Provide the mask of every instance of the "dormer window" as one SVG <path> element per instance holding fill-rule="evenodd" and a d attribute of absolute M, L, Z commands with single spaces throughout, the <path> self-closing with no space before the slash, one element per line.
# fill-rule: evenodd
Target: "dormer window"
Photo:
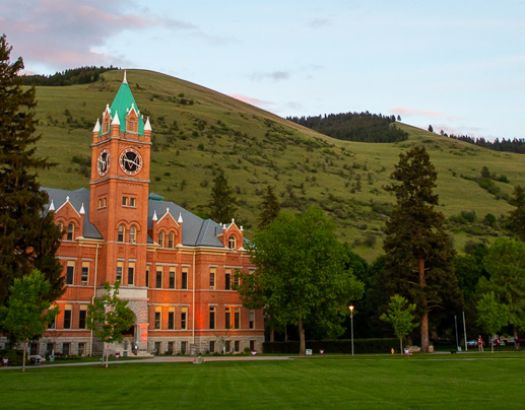
<path fill-rule="evenodd" d="M 68 224 L 67 231 L 66 239 L 70 241 L 73 240 L 74 236 L 75 225 L 73 223 L 69 223 L 71 224 Z"/>
<path fill-rule="evenodd" d="M 162 230 L 159 234 L 158 242 L 161 248 L 162 247 L 164 246 L 164 233 Z"/>
<path fill-rule="evenodd" d="M 134 109 L 131 109 L 128 114 L 126 118 L 126 131 L 130 133 L 137 133 L 138 131 L 138 118 L 137 114 Z"/>
<path fill-rule="evenodd" d="M 170 248 L 174 248 L 174 234 L 173 232 L 169 232 L 168 236 L 168 240 L 167 247 Z"/>
<path fill-rule="evenodd" d="M 228 240 L 228 248 L 231 249 L 236 249 L 236 240 L 235 236 L 231 235 Z"/>

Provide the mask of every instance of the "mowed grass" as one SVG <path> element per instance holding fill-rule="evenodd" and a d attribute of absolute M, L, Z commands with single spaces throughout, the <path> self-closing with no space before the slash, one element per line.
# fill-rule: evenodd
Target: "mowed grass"
<path fill-rule="evenodd" d="M 373 357 L 330 357 L 281 361 L 237 362 L 218 362 L 195 365 L 187 363 L 143 364 L 128 364 L 114 365 L 107 369 L 98 367 L 50 368 L 31 368 L 25 375 L 18 371 L 0 371 L 0 409 L 183 409 L 187 408 L 202 409 L 360 409 L 387 408 L 394 409 L 417 408 L 467 409 L 474 408 L 522 408 L 525 401 L 525 354 L 494 354 L 486 353 L 454 356 L 442 355 L 404 358 L 387 356 Z"/>

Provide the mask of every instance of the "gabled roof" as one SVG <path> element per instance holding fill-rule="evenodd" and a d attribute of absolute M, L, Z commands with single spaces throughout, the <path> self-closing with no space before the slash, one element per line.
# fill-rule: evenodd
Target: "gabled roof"
<path fill-rule="evenodd" d="M 125 119 L 129 110 L 133 107 L 137 113 L 139 111 L 135 100 L 128 83 L 127 82 L 126 77 L 124 77 L 124 81 L 122 82 L 118 91 L 111 105 L 111 111 L 112 119 L 117 112 L 120 122 L 120 128 L 121 132 L 126 132 L 126 123 Z M 138 135 L 144 135 L 144 122 L 140 114 L 138 117 Z"/>
<path fill-rule="evenodd" d="M 102 236 L 96 228 L 96 227 L 89 222 L 89 207 L 90 205 L 89 190 L 82 188 L 77 190 L 71 191 L 59 189 L 42 187 L 42 190 L 48 194 L 49 199 L 49 203 L 47 206 L 46 211 L 50 210 L 49 208 L 52 202 L 55 209 L 59 209 L 67 200 L 68 196 L 70 202 L 77 212 L 79 212 L 83 204 L 85 212 L 84 217 L 83 233 L 85 238 L 102 239 Z"/>

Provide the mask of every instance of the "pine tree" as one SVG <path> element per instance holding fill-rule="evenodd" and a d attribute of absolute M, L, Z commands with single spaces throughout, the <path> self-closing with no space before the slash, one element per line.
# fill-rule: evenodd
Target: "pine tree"
<path fill-rule="evenodd" d="M 271 186 L 267 186 L 266 194 L 265 192 L 260 208 L 261 210 L 259 217 L 259 222 L 258 227 L 263 228 L 269 225 L 276 218 L 279 213 L 280 209 L 280 205 L 276 196 L 273 191 L 273 189 Z"/>
<path fill-rule="evenodd" d="M 430 132 L 434 132 L 432 125 L 430 124 L 428 127 L 428 131 Z"/>
<path fill-rule="evenodd" d="M 512 231 L 520 240 L 525 241 L 525 191 L 521 186 L 517 185 L 514 189 L 513 196 L 510 203 L 516 207 L 510 214 L 510 221 L 511 225 L 510 227 Z"/>
<path fill-rule="evenodd" d="M 57 298 L 63 292 L 63 280 L 60 275 L 61 267 L 54 255 L 59 245 L 60 231 L 54 223 L 52 214 L 43 212 L 48 199 L 46 194 L 40 190 L 35 171 L 50 165 L 45 159 L 35 157 L 35 144 L 40 137 L 35 134 L 35 126 L 34 109 L 36 104 L 34 100 L 35 90 L 31 88 L 26 90 L 22 89 L 18 72 L 24 68 L 22 59 L 18 58 L 14 63 L 9 60 L 11 49 L 4 34 L 0 39 L 0 305 L 4 305 L 8 297 L 8 290 L 16 278 L 29 274 L 35 268 L 39 269 L 52 286 L 46 298 L 51 301 Z"/>
<path fill-rule="evenodd" d="M 396 202 L 390 217 L 386 224 L 384 245 L 386 280 L 391 294 L 398 293 L 406 297 L 417 305 L 420 317 L 421 345 L 423 351 L 428 351 L 429 341 L 429 312 L 451 301 L 460 299 L 457 284 L 457 279 L 454 275 L 452 265 L 454 253 L 451 241 L 444 228 L 444 216 L 434 208 L 438 203 L 438 196 L 433 193 L 437 174 L 424 147 L 415 147 L 405 154 L 400 154 L 400 160 L 391 176 L 393 183 L 386 188 L 395 194 Z"/>
<path fill-rule="evenodd" d="M 230 221 L 234 216 L 236 209 L 236 200 L 233 194 L 233 190 L 229 187 L 228 182 L 222 170 L 220 170 L 214 180 L 211 195 L 211 200 L 209 204 L 210 212 L 210 217 L 217 222 L 222 222 L 224 223 Z"/>

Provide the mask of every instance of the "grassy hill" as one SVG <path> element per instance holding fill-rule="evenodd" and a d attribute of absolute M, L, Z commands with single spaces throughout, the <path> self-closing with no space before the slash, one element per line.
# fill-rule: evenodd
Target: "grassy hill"
<path fill-rule="evenodd" d="M 255 225 L 261 193 L 268 184 L 274 186 L 284 208 L 304 209 L 310 205 L 320 206 L 335 218 L 342 238 L 355 246 L 357 251 L 369 260 L 381 252 L 381 229 L 393 199 L 383 188 L 387 182 L 400 153 L 416 144 L 425 145 L 438 172 L 438 191 L 442 210 L 448 218 L 468 211 L 467 220 L 472 220 L 472 210 L 477 215 L 473 224 L 458 217 L 451 225 L 459 251 L 467 240 L 490 239 L 501 233 L 497 224 L 482 223 L 486 213 L 498 217 L 507 213 L 512 207 L 502 197 L 511 193 L 514 185 L 525 184 L 525 156 L 493 151 L 446 138 L 403 124 L 397 124 L 411 134 L 407 141 L 395 143 L 365 143 L 336 140 L 209 89 L 163 74 L 140 70 L 128 70 L 128 81 L 142 113 L 150 116 L 155 137 L 152 154 L 151 190 L 198 213 L 205 212 L 214 175 L 219 167 L 224 170 L 239 200 L 238 220 L 248 228 Z M 88 187 L 91 129 L 107 103 L 111 103 L 123 77 L 121 70 L 103 73 L 103 79 L 92 84 L 58 87 L 37 87 L 39 130 L 42 135 L 38 148 L 39 154 L 50 158 L 57 166 L 40 174 L 40 181 L 44 186 L 67 188 Z M 495 177 L 485 188 L 481 187 L 477 178 L 485 165 Z"/>

